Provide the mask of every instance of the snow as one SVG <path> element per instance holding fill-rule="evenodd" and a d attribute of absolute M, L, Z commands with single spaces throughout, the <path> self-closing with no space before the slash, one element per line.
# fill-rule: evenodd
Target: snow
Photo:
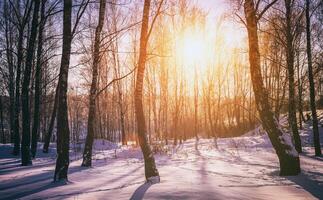
<path fill-rule="evenodd" d="M 134 199 L 265 199 L 323 199 L 323 158 L 313 157 L 314 151 L 310 144 L 312 135 L 310 122 L 308 121 L 301 133 L 305 153 L 300 155 L 302 174 L 292 177 L 283 177 L 279 176 L 278 160 L 267 136 L 261 133 L 259 126 L 254 133 L 249 133 L 241 137 L 217 139 L 218 148 L 215 148 L 213 139 L 199 139 L 196 150 L 196 141 L 191 139 L 176 147 L 168 146 L 166 152 L 155 154 L 156 163 L 160 176 L 160 183 L 156 183 L 157 178 L 151 181 L 146 182 L 144 176 L 144 164 L 141 149 L 128 146 L 119 146 L 108 141 L 96 140 L 94 146 L 93 167 L 89 168 L 81 167 L 82 151 L 70 151 L 71 162 L 69 170 L 69 180 L 65 182 L 52 183 L 55 165 L 55 146 L 51 145 L 49 154 L 42 153 L 40 148 L 32 166 L 20 167 L 20 158 L 11 155 L 12 145 L 0 145 L 0 199 Z M 323 128 L 319 128 L 322 137 Z"/>
<path fill-rule="evenodd" d="M 280 120 L 280 124 L 277 119 L 275 119 L 275 123 L 279 129 L 283 134 L 280 136 L 279 137 L 280 143 L 283 144 L 288 147 L 285 151 L 286 151 L 286 153 L 293 157 L 297 157 L 299 156 L 297 150 L 296 152 L 295 146 L 294 146 L 292 141 L 292 137 L 288 128 L 283 129 L 282 124 L 286 124 L 287 122 L 287 117 L 285 116 Z"/>
<path fill-rule="evenodd" d="M 152 176 L 154 177 L 149 177 L 147 180 L 147 182 L 153 184 L 160 183 L 160 177 L 158 176 Z"/>
<path fill-rule="evenodd" d="M 281 142 L 283 143 L 281 144 L 286 144 L 289 148 L 290 146 L 290 149 L 286 149 L 287 153 L 288 154 L 294 157 L 300 156 L 299 155 L 294 146 L 292 142 L 292 139 L 290 134 L 284 132 L 280 137 L 279 136 Z"/>

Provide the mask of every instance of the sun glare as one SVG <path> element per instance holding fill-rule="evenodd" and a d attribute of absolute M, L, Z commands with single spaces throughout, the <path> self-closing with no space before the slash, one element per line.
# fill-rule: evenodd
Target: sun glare
<path fill-rule="evenodd" d="M 208 67 L 214 66 L 218 59 L 223 60 L 229 60 L 234 48 L 239 48 L 244 45 L 242 42 L 243 34 L 238 30 L 233 28 L 233 24 L 227 24 L 216 32 L 212 29 L 214 31 L 207 31 L 201 28 L 199 29 L 187 29 L 181 34 L 179 34 L 176 40 L 176 63 L 185 69 L 185 73 L 189 76 L 193 75 L 194 69 L 197 69 L 203 73 L 206 69 Z"/>
<path fill-rule="evenodd" d="M 205 33 L 201 31 L 191 30 L 187 30 L 182 34 L 180 36 L 176 42 L 177 46 L 176 47 L 176 63 L 180 65 L 181 67 L 185 68 L 185 72 L 186 76 L 190 77 L 194 76 L 194 70 L 196 69 L 203 72 L 211 58 L 208 56 L 212 53 L 211 49 L 212 45 L 208 40 Z"/>
<path fill-rule="evenodd" d="M 180 48 L 182 60 L 183 60 L 183 64 L 187 66 L 194 66 L 200 63 L 204 61 L 202 60 L 206 60 L 205 55 L 206 57 L 207 49 L 206 44 L 201 34 L 193 33 L 191 32 L 184 35 L 182 41 L 181 48 Z"/>

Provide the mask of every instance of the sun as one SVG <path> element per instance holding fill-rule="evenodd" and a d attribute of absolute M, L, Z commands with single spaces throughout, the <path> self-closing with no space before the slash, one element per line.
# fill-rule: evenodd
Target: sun
<path fill-rule="evenodd" d="M 246 44 L 242 41 L 244 36 L 239 30 L 234 28 L 233 24 L 228 23 L 223 25 L 219 28 L 214 27 L 207 29 L 202 27 L 186 28 L 175 37 L 175 57 L 174 64 L 178 67 L 182 69 L 183 75 L 189 78 L 194 77 L 196 72 L 202 76 L 208 73 L 212 69 L 218 67 L 224 66 L 224 63 L 229 63 L 232 59 L 233 53 L 237 50 L 234 48 L 242 48 Z M 219 64 L 221 59 L 222 65 Z"/>
<path fill-rule="evenodd" d="M 208 51 L 207 42 L 202 32 L 188 30 L 182 34 L 178 41 L 177 55 L 179 58 L 180 63 L 185 67 L 195 67 L 202 64 L 203 63 L 207 60 L 207 55 Z"/>
<path fill-rule="evenodd" d="M 202 61 L 203 60 L 205 55 L 206 55 L 206 45 L 203 40 L 203 38 L 199 35 L 195 34 L 187 34 L 183 39 L 183 46 L 182 51 L 184 59 L 185 57 L 186 63 L 186 64 L 193 65 L 194 65 Z"/>

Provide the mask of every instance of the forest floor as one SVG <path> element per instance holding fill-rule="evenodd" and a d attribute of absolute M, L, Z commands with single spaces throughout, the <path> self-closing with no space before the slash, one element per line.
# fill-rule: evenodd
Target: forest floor
<path fill-rule="evenodd" d="M 48 155 L 38 151 L 37 158 L 33 160 L 33 166 L 20 167 L 20 158 L 11 155 L 12 145 L 0 145 L 0 199 L 137 199 L 294 199 L 323 199 L 323 157 L 319 158 L 313 156 L 311 125 L 309 121 L 301 132 L 302 139 L 304 146 L 304 153 L 300 154 L 302 172 L 299 176 L 279 177 L 278 160 L 266 135 L 259 135 L 259 129 L 238 138 L 228 138 L 218 139 L 218 148 L 215 148 L 213 139 L 200 139 L 197 144 L 195 140 L 189 140 L 176 147 L 168 147 L 167 153 L 154 154 L 162 182 L 153 185 L 144 181 L 144 164 L 140 149 L 131 147 L 118 147 L 107 141 L 99 140 L 95 141 L 95 152 L 93 158 L 93 167 L 89 168 L 81 167 L 81 153 L 70 152 L 71 161 L 69 171 L 69 183 L 52 183 L 55 164 L 56 151 L 53 147 Z M 321 142 L 323 142 L 323 128 L 320 126 Z"/>

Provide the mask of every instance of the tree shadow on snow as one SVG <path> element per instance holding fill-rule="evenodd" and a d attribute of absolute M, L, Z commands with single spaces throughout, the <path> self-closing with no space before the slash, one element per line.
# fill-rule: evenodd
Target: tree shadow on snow
<path fill-rule="evenodd" d="M 12 160 L 4 162 L 0 162 L 0 166 L 10 165 L 20 163 L 21 161 L 16 159 L 12 159 Z M 1 161 L 1 157 L 0 159 Z"/>
<path fill-rule="evenodd" d="M 321 161 L 323 161 L 323 156 L 315 156 L 311 153 L 313 152 L 304 152 L 300 154 L 302 156 L 316 160 Z"/>
<path fill-rule="evenodd" d="M 52 188 L 64 185 L 66 184 L 64 183 L 57 182 L 57 183 L 52 182 L 53 178 L 54 170 L 46 170 L 46 172 L 42 173 L 38 173 L 34 175 L 28 176 L 24 176 L 16 179 L 12 179 L 7 181 L 1 182 L 0 186 L 0 190 L 1 192 L 9 194 L 10 195 L 4 198 L 8 199 L 17 199 L 43 191 Z M 69 174 L 79 172 L 86 169 L 87 168 L 83 168 L 80 166 L 71 166 L 73 167 L 69 167 Z M 15 189 L 14 193 L 10 190 Z M 18 189 L 16 188 L 21 187 L 23 188 Z M 5 190 L 9 190 L 6 193 Z M 31 188 L 33 189 L 28 189 Z"/>
<path fill-rule="evenodd" d="M 154 183 L 149 182 L 145 182 L 145 183 L 139 186 L 135 191 L 131 197 L 130 200 L 142 200 L 146 192 Z"/>
<path fill-rule="evenodd" d="M 196 157 L 196 161 L 199 161 L 197 160 L 201 159 L 200 170 L 199 169 L 201 177 L 201 182 L 205 184 L 207 180 L 208 176 L 207 174 L 209 173 L 207 173 L 206 164 L 207 158 L 203 155 L 202 155 L 201 151 L 197 148 L 195 149 L 196 153 L 196 155 L 199 157 Z"/>
<path fill-rule="evenodd" d="M 12 173 L 24 170 L 31 169 L 35 169 L 47 167 L 51 166 L 55 164 L 53 161 L 47 161 L 42 163 L 38 163 L 33 165 L 23 166 L 22 167 L 21 162 L 20 159 L 17 163 L 17 164 L 6 166 L 0 167 L 0 175 L 9 174 L 7 173 Z"/>
<path fill-rule="evenodd" d="M 275 170 L 268 175 L 272 176 L 283 177 L 292 182 L 298 186 L 311 194 L 315 197 L 319 199 L 323 199 L 323 193 L 322 186 L 322 182 L 315 180 L 315 177 L 323 177 L 323 173 L 310 171 L 304 171 L 300 174 L 296 176 L 279 176 L 279 170 Z"/>
<path fill-rule="evenodd" d="M 323 175 L 322 173 L 314 172 L 309 172 L 303 173 L 303 171 L 300 175 L 296 176 L 287 176 L 286 178 L 291 181 L 298 185 L 308 192 L 312 194 L 313 196 L 318 198 L 319 199 L 323 199 L 323 192 L 322 185 L 320 185 L 320 182 L 314 179 L 309 175 L 312 174 L 313 174 L 323 177 Z M 307 174 L 308 173 L 310 174 Z"/>
<path fill-rule="evenodd" d="M 39 187 L 37 187 L 31 190 L 25 191 L 19 193 L 15 193 L 8 197 L 5 198 L 8 199 L 19 199 L 33 194 L 38 193 L 42 191 L 57 187 L 63 186 L 67 184 L 68 183 L 62 182 L 50 182 L 44 185 L 43 184 Z"/>
<path fill-rule="evenodd" d="M 130 171 L 127 171 L 127 173 L 121 174 L 121 175 L 109 180 L 109 182 L 121 181 L 119 180 L 129 177 L 129 175 L 135 174 L 135 172 L 142 168 L 143 168 L 143 166 L 145 165 L 141 164 L 140 165 L 136 167 Z M 137 179 L 136 175 L 135 177 L 134 175 L 135 179 Z"/>

